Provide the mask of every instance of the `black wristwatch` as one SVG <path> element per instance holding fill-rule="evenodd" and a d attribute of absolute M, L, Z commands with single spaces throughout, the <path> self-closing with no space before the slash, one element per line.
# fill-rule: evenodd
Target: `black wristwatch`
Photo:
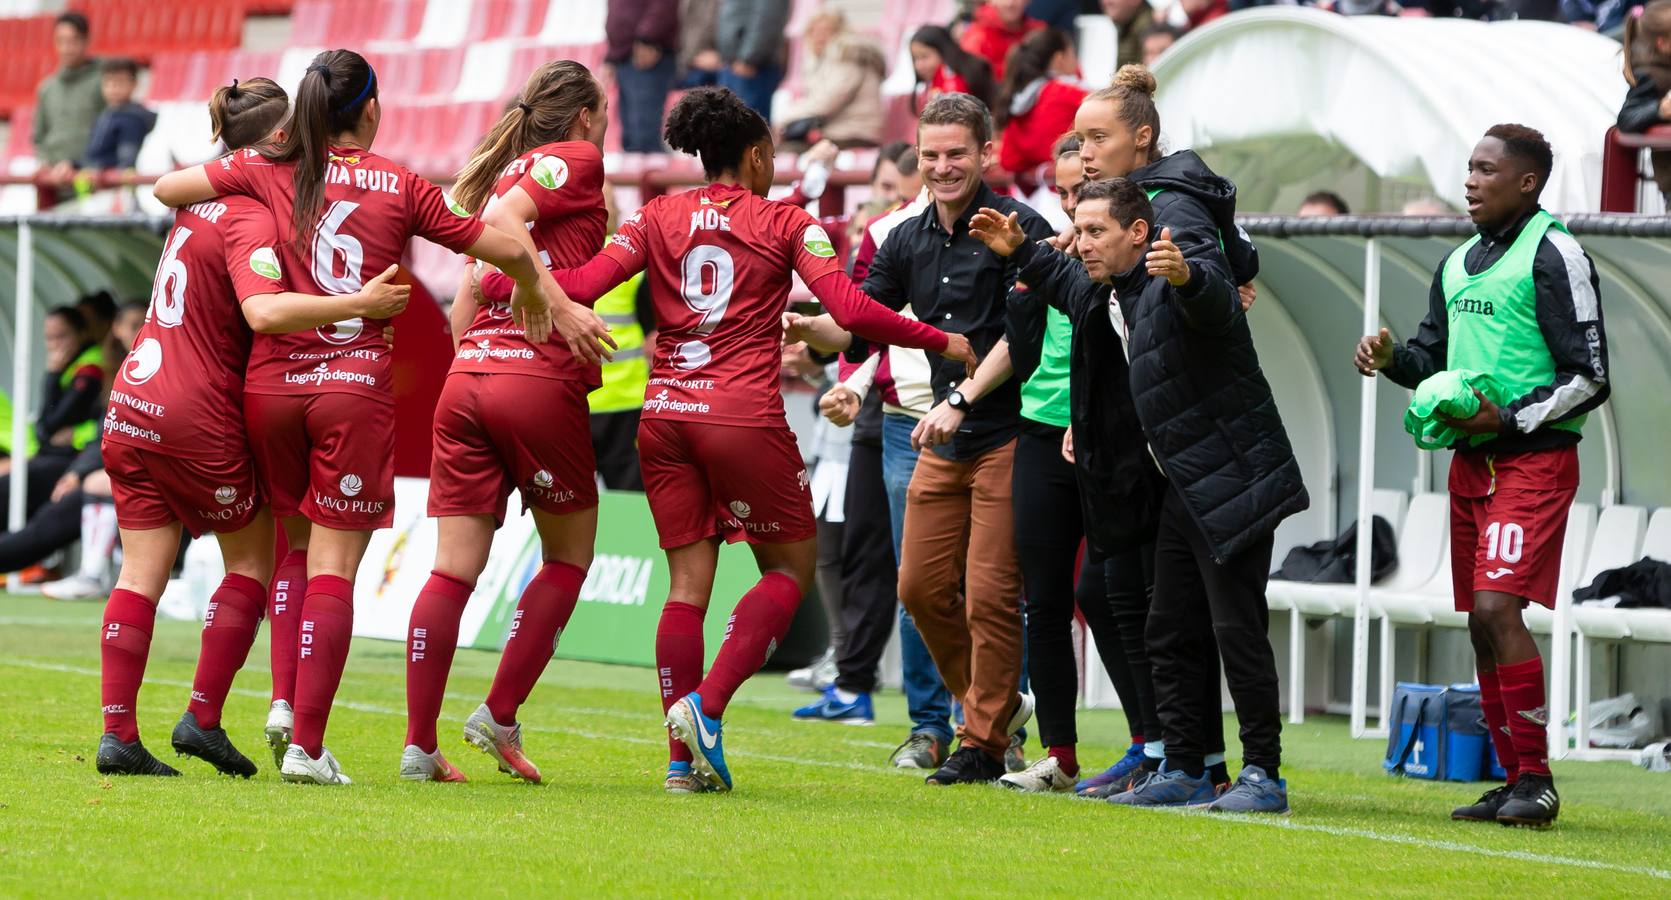
<path fill-rule="evenodd" d="M 947 396 L 946 401 L 949 406 L 955 410 L 966 413 L 970 411 L 971 404 L 959 390 L 954 389 Z"/>

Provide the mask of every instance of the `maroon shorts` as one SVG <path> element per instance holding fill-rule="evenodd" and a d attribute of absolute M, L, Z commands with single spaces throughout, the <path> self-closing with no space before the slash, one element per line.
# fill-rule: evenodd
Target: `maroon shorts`
<path fill-rule="evenodd" d="M 331 529 L 363 531 L 387 527 L 392 523 L 394 414 L 393 405 L 347 393 L 244 394 L 248 438 L 274 514 L 282 518 L 300 515 Z"/>
<path fill-rule="evenodd" d="M 581 382 L 514 373 L 453 372 L 447 378 L 436 409 L 428 507 L 429 516 L 492 515 L 502 524 L 510 491 L 519 488 L 525 508 L 536 508 L 557 516 L 594 508 L 598 503 L 586 388 Z"/>
<path fill-rule="evenodd" d="M 248 526 L 261 508 L 254 464 L 248 457 L 207 460 L 187 459 L 108 440 L 101 447 L 104 466 L 110 478 L 119 527 L 131 530 L 150 530 L 179 521 L 194 538 L 209 532 L 230 533 Z"/>
<path fill-rule="evenodd" d="M 1575 446 L 1516 454 L 1457 453 L 1450 467 L 1452 580 L 1457 611 L 1472 610 L 1476 591 L 1504 592 L 1550 608 L 1555 606 L 1567 523 L 1578 482 L 1579 465 Z"/>
<path fill-rule="evenodd" d="M 750 427 L 645 418 L 639 425 L 639 453 L 648 500 L 663 549 L 680 547 L 715 536 L 723 536 L 728 542 L 789 543 L 815 537 L 816 531 L 807 472 L 792 432 L 786 425 Z"/>

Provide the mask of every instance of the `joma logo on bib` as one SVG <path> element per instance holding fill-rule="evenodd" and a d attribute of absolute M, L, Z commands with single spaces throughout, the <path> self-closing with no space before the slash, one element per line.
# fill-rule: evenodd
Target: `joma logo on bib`
<path fill-rule="evenodd" d="M 1494 318 L 1495 310 L 1493 302 L 1489 300 L 1479 300 L 1460 296 L 1454 303 L 1451 309 L 1451 315 L 1453 319 L 1457 316 L 1463 314 L 1481 315 Z"/>

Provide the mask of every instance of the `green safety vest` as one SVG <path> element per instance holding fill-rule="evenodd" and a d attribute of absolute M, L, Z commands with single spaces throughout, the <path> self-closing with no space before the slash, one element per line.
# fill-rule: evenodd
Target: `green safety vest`
<path fill-rule="evenodd" d="M 89 365 L 102 368 L 103 360 L 102 350 L 96 346 L 86 348 L 60 375 L 60 387 L 67 389 L 73 380 L 75 373 L 81 368 Z M 101 423 L 96 417 L 75 425 L 72 437 L 72 446 L 78 451 L 99 438 Z"/>
<path fill-rule="evenodd" d="M 1546 232 L 1552 228 L 1566 233 L 1565 226 L 1542 209 L 1532 217 L 1503 257 L 1478 274 L 1469 274 L 1464 266 L 1467 253 L 1482 239 L 1477 234 L 1451 254 L 1444 265 L 1442 280 L 1448 324 L 1447 369 L 1488 373 L 1494 378 L 1494 388 L 1481 390 L 1497 406 L 1507 405 L 1538 387 L 1552 384 L 1556 366 L 1538 325 L 1533 270 L 1536 253 Z M 1549 426 L 1574 433 L 1582 431 L 1585 416 L 1578 416 Z M 1475 445 L 1486 441 L 1476 438 Z"/>
<path fill-rule="evenodd" d="M 9 395 L 0 391 L 0 451 L 8 455 L 12 455 L 13 449 L 11 442 L 12 438 L 12 428 L 13 408 Z M 25 429 L 25 443 L 28 456 L 32 457 L 36 455 L 38 448 L 38 443 L 33 428 Z"/>
<path fill-rule="evenodd" d="M 636 295 L 644 273 L 639 273 L 600 298 L 593 309 L 611 329 L 611 336 L 617 344 L 612 361 L 604 363 L 601 368 L 602 385 L 589 395 L 589 408 L 592 413 L 608 413 L 639 409 L 643 405 L 649 378 L 649 367 L 644 345 L 645 335 L 636 315 Z"/>

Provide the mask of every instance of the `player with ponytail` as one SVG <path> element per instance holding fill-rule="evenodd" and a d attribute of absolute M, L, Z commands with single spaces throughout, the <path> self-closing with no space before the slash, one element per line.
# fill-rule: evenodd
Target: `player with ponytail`
<path fill-rule="evenodd" d="M 114 382 L 105 423 L 103 458 L 113 489 L 124 553 L 118 582 L 107 603 L 101 642 L 102 688 L 106 728 L 96 763 L 103 774 L 178 774 L 149 754 L 138 739 L 134 703 L 145 666 L 156 603 L 176 558 L 182 527 L 194 535 L 215 531 L 228 574 L 210 598 L 190 704 L 171 735 L 175 751 L 203 759 L 225 774 L 252 776 L 257 767 L 236 749 L 220 724 L 222 704 L 256 637 L 272 574 L 273 524 L 257 483 L 245 432 L 242 386 L 254 328 L 263 332 L 308 329 L 354 315 L 388 315 L 404 307 L 409 288 L 377 279 L 341 297 L 292 294 L 278 259 L 274 218 L 257 200 L 226 195 L 180 210 L 166 241 L 146 318 Z M 214 132 L 232 151 L 282 138 L 289 102 L 284 90 L 266 78 L 255 78 L 220 87 L 209 104 Z M 282 682 L 275 652 L 275 695 Z"/>
<path fill-rule="evenodd" d="M 262 337 L 254 344 L 244 392 L 251 440 L 276 515 L 308 531 L 293 709 L 273 711 L 274 725 L 293 712 L 293 732 L 280 769 L 285 780 L 323 784 L 349 783 L 322 741 L 330 709 L 346 660 L 353 619 L 353 580 L 373 530 L 390 525 L 393 509 L 393 395 L 391 354 L 381 332 L 387 318 L 355 316 L 310 331 Z M 269 209 L 281 232 L 278 258 L 297 283 L 327 295 L 351 294 L 380 273 L 393 273 L 411 237 L 419 236 L 495 265 L 515 280 L 514 315 L 537 342 L 549 336 L 554 303 L 563 314 L 561 327 L 573 344 L 596 356 L 607 331 L 594 314 L 569 302 L 518 237 L 488 226 L 453 204 L 433 184 L 371 150 L 383 116 L 376 73 L 361 55 L 349 50 L 327 50 L 315 57 L 301 80 L 290 127 L 274 149 L 245 151 L 165 177 L 155 186 L 158 200 L 177 207 L 223 193 L 252 196 Z"/>
<path fill-rule="evenodd" d="M 485 700 L 465 722 L 464 738 L 494 758 L 502 771 L 536 783 L 541 772 L 522 752 L 517 712 L 541 675 L 572 612 L 590 564 L 597 522 L 596 467 L 589 435 L 587 394 L 600 384 L 600 369 L 556 342 L 535 343 L 511 322 L 508 294 L 478 303 L 472 266 L 467 268 L 452 309 L 457 352 L 436 409 L 428 512 L 439 520 L 434 569 L 412 609 L 407 637 L 407 735 L 399 773 L 408 780 L 464 781 L 438 750 L 436 726 L 464 607 L 487 561 L 495 530 L 505 517 L 508 494 L 516 488 L 539 533 L 544 564 L 524 589 L 498 671 Z M 601 148 L 607 123 L 606 98 L 590 71 L 577 62 L 562 59 L 539 67 L 463 168 L 455 184 L 455 202 L 520 241 L 550 267 L 581 265 L 603 245 L 607 221 Z"/>

